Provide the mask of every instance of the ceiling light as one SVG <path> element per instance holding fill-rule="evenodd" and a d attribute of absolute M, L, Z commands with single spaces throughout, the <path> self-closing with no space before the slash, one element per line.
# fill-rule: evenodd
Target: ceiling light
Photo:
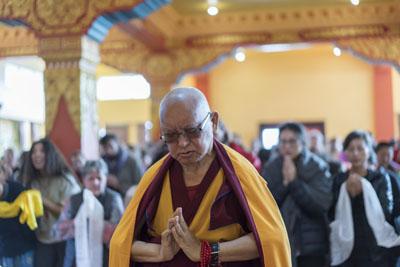
<path fill-rule="evenodd" d="M 333 50 L 333 54 L 338 57 L 341 56 L 341 49 L 337 47 L 334 47 Z"/>
<path fill-rule="evenodd" d="M 267 53 L 279 52 L 283 52 L 290 51 L 307 49 L 312 47 L 313 46 L 309 43 L 295 43 L 293 44 L 276 44 L 258 45 L 253 47 L 255 50 Z"/>
<path fill-rule="evenodd" d="M 360 2 L 360 0 L 350 0 L 351 4 L 355 6 L 358 6 Z"/>
<path fill-rule="evenodd" d="M 219 13 L 219 9 L 215 6 L 209 6 L 207 10 L 207 12 L 210 16 L 214 16 L 218 14 Z"/>
<path fill-rule="evenodd" d="M 237 49 L 236 50 L 234 56 L 236 61 L 241 62 L 245 61 L 246 57 L 244 50 L 245 49 L 239 48 Z"/>
<path fill-rule="evenodd" d="M 153 127 L 153 123 L 150 121 L 146 121 L 144 124 L 145 129 L 147 130 L 151 130 Z"/>

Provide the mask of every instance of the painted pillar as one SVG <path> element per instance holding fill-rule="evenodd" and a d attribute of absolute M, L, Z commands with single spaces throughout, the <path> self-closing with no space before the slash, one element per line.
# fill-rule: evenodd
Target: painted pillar
<path fill-rule="evenodd" d="M 375 129 L 376 137 L 377 141 L 389 140 L 394 137 L 394 112 L 393 99 L 392 78 L 392 74 L 390 66 L 378 65 L 374 67 L 374 109 Z"/>
<path fill-rule="evenodd" d="M 202 91 L 205 96 L 210 104 L 211 106 L 210 97 L 210 87 L 209 74 L 207 73 L 201 73 L 195 76 L 195 87 Z"/>
<path fill-rule="evenodd" d="M 79 148 L 87 159 L 94 159 L 98 157 L 98 126 L 96 92 L 96 82 L 95 69 L 100 60 L 98 43 L 85 36 L 69 36 L 67 37 L 52 37 L 39 39 L 39 55 L 45 60 L 46 66 L 44 74 L 45 86 L 46 120 L 46 133 L 68 160 L 71 154 Z"/>
<path fill-rule="evenodd" d="M 151 88 L 152 92 L 151 93 L 151 120 L 153 125 L 152 132 L 152 139 L 154 140 L 158 140 L 160 136 L 160 126 L 159 109 L 160 103 L 162 99 L 170 90 L 174 82 L 174 80 L 170 80 L 166 79 L 168 80 L 150 80 Z"/>

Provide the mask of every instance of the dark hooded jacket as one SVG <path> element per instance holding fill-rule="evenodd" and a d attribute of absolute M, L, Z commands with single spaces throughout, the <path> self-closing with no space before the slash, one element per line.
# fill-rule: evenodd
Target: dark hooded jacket
<path fill-rule="evenodd" d="M 319 256 L 326 255 L 329 250 L 328 223 L 327 215 L 332 199 L 329 167 L 324 161 L 308 150 L 304 150 L 295 160 L 297 172 L 297 178 L 286 186 L 283 185 L 283 176 L 282 172 L 283 158 L 279 156 L 267 163 L 263 169 L 263 176 L 266 180 L 271 191 L 281 211 L 288 233 L 292 251 L 293 265 L 297 256 Z"/>

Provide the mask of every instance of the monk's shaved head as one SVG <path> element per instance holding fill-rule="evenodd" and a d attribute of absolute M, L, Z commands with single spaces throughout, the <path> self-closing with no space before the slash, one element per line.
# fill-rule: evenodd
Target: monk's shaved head
<path fill-rule="evenodd" d="M 194 117 L 196 117 L 201 114 L 205 114 L 210 111 L 210 108 L 206 98 L 203 93 L 199 90 L 195 88 L 188 87 L 186 88 L 178 88 L 174 89 L 164 96 L 160 104 L 160 114 L 159 112 L 161 123 L 165 118 L 166 112 L 171 108 L 180 108 L 182 112 L 186 112 L 190 111 Z"/>
<path fill-rule="evenodd" d="M 160 104 L 160 132 L 162 137 L 166 143 L 171 156 L 181 164 L 185 168 L 196 166 L 202 162 L 209 162 L 213 157 L 213 142 L 214 130 L 217 128 L 218 116 L 217 112 L 211 113 L 209 105 L 203 93 L 195 88 L 176 88 L 169 92 L 162 100 Z"/>

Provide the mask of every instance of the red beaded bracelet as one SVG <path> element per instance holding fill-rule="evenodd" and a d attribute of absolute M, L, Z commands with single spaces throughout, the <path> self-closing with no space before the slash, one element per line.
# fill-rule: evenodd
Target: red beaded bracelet
<path fill-rule="evenodd" d="M 208 267 L 211 259 L 211 248 L 210 244 L 206 241 L 202 241 L 201 244 L 200 261 L 200 267 Z"/>

